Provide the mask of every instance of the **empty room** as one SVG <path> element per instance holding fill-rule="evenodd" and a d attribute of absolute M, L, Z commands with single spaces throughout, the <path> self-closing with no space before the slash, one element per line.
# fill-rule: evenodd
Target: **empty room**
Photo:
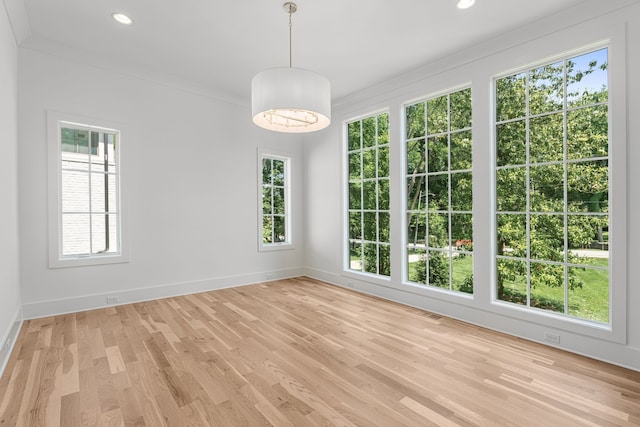
<path fill-rule="evenodd" d="M 0 20 L 0 426 L 638 426 L 640 422 L 640 170 L 640 0 L 351 0 L 149 1 L 3 0 Z"/>

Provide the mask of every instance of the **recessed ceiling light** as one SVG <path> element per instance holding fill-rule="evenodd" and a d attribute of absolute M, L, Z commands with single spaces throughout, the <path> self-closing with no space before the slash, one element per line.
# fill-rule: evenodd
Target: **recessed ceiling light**
<path fill-rule="evenodd" d="M 122 13 L 113 13 L 112 15 L 113 19 L 120 23 L 125 25 L 129 25 L 133 23 L 132 19 L 128 16 Z"/>
<path fill-rule="evenodd" d="M 459 0 L 457 4 L 457 7 L 460 9 L 466 9 L 472 6 L 475 2 L 475 0 Z"/>

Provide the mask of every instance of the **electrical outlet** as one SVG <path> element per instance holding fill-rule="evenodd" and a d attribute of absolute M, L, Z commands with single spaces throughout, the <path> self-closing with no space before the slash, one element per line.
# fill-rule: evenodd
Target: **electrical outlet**
<path fill-rule="evenodd" d="M 119 301 L 119 297 L 115 296 L 110 296 L 106 297 L 106 303 L 109 304 L 117 304 Z"/>
<path fill-rule="evenodd" d="M 553 333 L 549 332 L 545 332 L 544 335 L 544 340 L 558 344 L 560 343 L 560 335 L 558 334 Z"/>

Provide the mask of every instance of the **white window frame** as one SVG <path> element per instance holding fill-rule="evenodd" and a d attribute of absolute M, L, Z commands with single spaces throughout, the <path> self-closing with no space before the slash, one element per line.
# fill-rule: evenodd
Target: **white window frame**
<path fill-rule="evenodd" d="M 257 165 L 258 174 L 257 175 L 257 210 L 258 224 L 257 231 L 258 251 L 262 252 L 265 251 L 290 250 L 295 248 L 294 244 L 292 228 L 291 202 L 292 186 L 291 177 L 292 157 L 285 153 L 262 148 L 258 148 Z M 284 181 L 285 193 L 284 197 L 285 213 L 285 241 L 281 242 L 267 243 L 263 242 L 263 180 L 263 168 L 262 163 L 265 158 L 284 161 L 285 168 Z"/>
<path fill-rule="evenodd" d="M 624 29 L 619 28 L 612 31 L 597 42 L 548 56 L 494 75 L 492 81 L 492 167 L 492 198 L 496 197 L 496 186 L 495 169 L 496 159 L 495 110 L 496 106 L 495 89 L 497 79 L 605 47 L 609 50 L 608 86 L 609 92 L 609 189 L 610 196 L 609 211 L 610 226 L 609 235 L 610 262 L 609 267 L 610 299 L 608 324 L 601 323 L 531 308 L 498 300 L 496 286 L 497 280 L 496 267 L 496 205 L 492 206 L 492 268 L 491 305 L 494 312 L 540 324 L 622 344 L 626 344 L 627 308 L 627 239 L 626 235 L 627 213 L 626 155 L 628 142 L 626 132 L 625 42 Z"/>
<path fill-rule="evenodd" d="M 364 151 L 362 145 L 359 150 L 349 150 L 349 124 L 371 118 L 376 118 L 381 115 L 386 114 L 388 118 L 388 126 L 391 126 L 391 113 L 388 108 L 384 108 L 343 121 L 343 207 L 343 274 L 356 278 L 366 277 L 370 280 L 377 281 L 386 285 L 390 283 L 393 272 L 388 276 L 380 273 L 378 264 L 376 273 L 364 271 L 364 265 L 362 271 L 351 268 L 350 249 L 350 220 L 349 216 L 350 190 L 349 153 L 357 151 L 363 152 L 371 149 L 370 147 Z M 379 200 L 376 193 L 376 208 L 374 212 L 378 215 L 388 211 L 390 224 L 389 232 L 390 236 L 389 242 L 382 242 L 380 238 L 380 227 L 378 222 L 376 229 L 376 239 L 374 243 L 378 246 L 389 246 L 390 262 L 392 262 L 392 236 L 393 232 L 392 215 L 393 206 L 391 196 L 393 182 L 391 166 L 392 149 L 391 145 L 391 131 L 389 127 L 389 142 L 381 145 L 389 149 L 389 177 L 367 178 L 376 182 L 376 188 L 380 182 L 387 179 L 389 188 L 389 209 L 380 209 Z M 377 130 L 376 132 L 376 144 L 374 148 L 377 152 L 379 148 Z M 360 213 L 364 215 L 363 200 L 361 201 Z M 363 233 L 364 233 L 364 217 L 361 221 Z M 378 159 L 376 155 L 376 171 L 378 168 Z M 361 175 L 360 183 L 364 184 L 364 179 Z M 362 172 L 362 158 L 360 166 Z M 364 249 L 362 257 L 364 257 Z"/>
<path fill-rule="evenodd" d="M 63 113 L 54 111 L 47 111 L 48 200 L 49 264 L 49 268 L 59 268 L 124 263 L 129 261 L 128 233 L 126 229 L 126 225 L 121 187 L 122 175 L 122 165 L 121 161 L 123 128 L 121 124 L 106 121 L 74 114 Z M 76 126 L 92 131 L 108 131 L 117 134 L 118 148 L 116 152 L 116 194 L 118 210 L 117 212 L 118 252 L 101 254 L 63 255 L 62 244 L 62 218 L 61 139 L 61 130 L 64 124 Z"/>
<path fill-rule="evenodd" d="M 409 281 L 409 247 L 408 224 L 406 220 L 408 212 L 407 207 L 408 194 L 406 181 L 409 177 L 407 173 L 407 151 L 409 140 L 425 139 L 425 154 L 428 158 L 428 139 L 434 135 L 428 135 L 425 109 L 425 134 L 421 137 L 407 138 L 407 121 L 406 116 L 407 108 L 422 103 L 426 104 L 431 100 L 442 97 L 447 96 L 448 100 L 448 121 L 451 109 L 450 96 L 460 91 L 469 90 L 473 96 L 473 89 L 471 84 L 462 84 L 402 104 L 402 138 L 403 162 L 402 166 L 403 186 L 403 232 L 402 236 L 403 242 L 403 275 L 402 286 L 418 287 L 428 291 L 445 292 L 455 297 L 473 298 L 473 292 L 467 293 L 453 289 L 452 282 L 453 266 L 452 262 L 455 251 L 472 257 L 472 266 L 475 262 L 473 251 L 453 249 L 451 245 L 447 250 L 439 251 L 448 254 L 449 261 L 449 288 L 441 288 L 433 285 L 428 282 L 429 273 L 427 265 L 427 276 L 425 284 Z M 451 157 L 451 135 L 463 132 L 470 132 L 472 136 L 472 148 L 473 146 L 473 126 L 453 131 L 449 129 L 445 132 L 435 135 L 448 137 L 448 154 L 449 164 L 446 173 L 449 177 L 448 208 L 446 212 L 449 217 L 448 232 L 448 237 L 452 238 L 451 227 L 451 214 L 470 214 L 473 222 L 473 206 L 474 194 L 472 185 L 472 206 L 470 211 L 460 211 L 452 209 L 452 186 L 450 176 L 455 173 L 473 173 L 473 155 L 470 169 L 451 169 L 450 161 Z M 428 192 L 428 178 L 435 175 L 428 171 L 428 162 L 426 162 L 424 175 L 427 182 L 426 186 Z M 427 216 L 426 235 L 427 243 L 429 238 L 428 225 L 429 208 L 424 209 Z M 425 254 L 429 253 L 429 245 L 425 244 Z M 445 170 L 436 174 L 445 175 Z M 428 206 L 428 195 L 425 199 Z M 472 111 L 472 124 L 473 122 L 473 108 Z"/>

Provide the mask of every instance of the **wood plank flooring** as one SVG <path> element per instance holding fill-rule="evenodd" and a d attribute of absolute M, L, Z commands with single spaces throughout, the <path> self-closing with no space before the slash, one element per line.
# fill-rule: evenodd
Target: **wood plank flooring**
<path fill-rule="evenodd" d="M 635 372 L 469 325 L 437 315 L 304 278 L 299 278 L 26 321 L 0 384 L 0 426 L 323 426 L 487 426 L 491 425 L 554 426 L 640 426 L 640 373 Z"/>

